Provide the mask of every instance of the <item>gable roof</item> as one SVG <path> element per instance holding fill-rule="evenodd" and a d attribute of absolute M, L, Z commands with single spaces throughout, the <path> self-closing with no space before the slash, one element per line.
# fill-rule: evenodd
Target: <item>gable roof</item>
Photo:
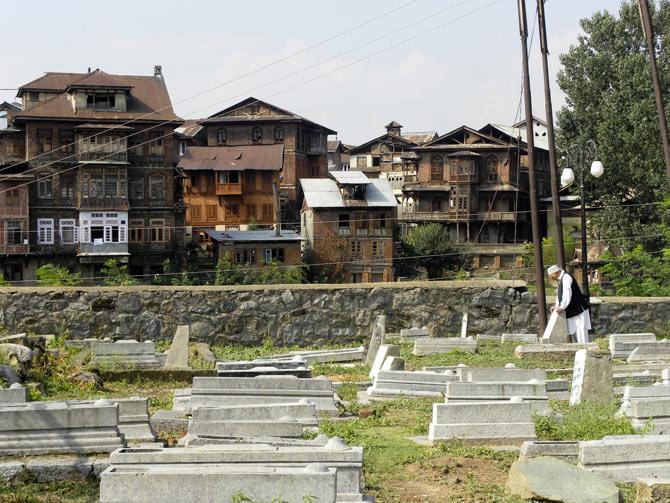
<path fill-rule="evenodd" d="M 534 115 L 532 117 L 534 122 L 537 122 L 546 127 L 547 126 L 547 122 L 545 120 L 541 119 Z M 525 118 L 512 125 L 513 129 L 514 128 L 522 127 L 526 125 L 526 120 Z"/>
<path fill-rule="evenodd" d="M 494 145 L 506 145 L 506 143 L 499 139 L 464 125 L 447 133 L 424 145 L 424 147 L 443 145 L 471 145 L 479 143 Z M 466 135 L 472 135 L 483 141 L 465 143 Z M 458 139 L 462 136 L 463 140 Z"/>
<path fill-rule="evenodd" d="M 340 185 L 367 185 L 371 184 L 371 180 L 361 171 L 357 170 L 352 170 L 348 171 L 332 171 L 328 174 Z"/>
<path fill-rule="evenodd" d="M 108 74 L 100 69 L 96 69 L 96 70 L 85 76 L 72 82 L 68 86 L 66 90 L 78 88 L 91 88 L 96 87 L 114 89 L 130 89 L 133 87 L 117 76 Z"/>
<path fill-rule="evenodd" d="M 177 167 L 187 170 L 241 171 L 246 170 L 255 170 L 278 171 L 282 169 L 284 144 L 273 144 L 271 145 L 256 145 L 232 147 L 213 147 L 195 146 L 187 147 Z"/>
<path fill-rule="evenodd" d="M 527 145 L 527 137 L 526 130 L 517 127 L 498 124 L 488 124 L 480 130 L 491 130 L 493 134 L 498 133 L 508 140 L 511 143 L 516 143 L 518 138 L 520 138 L 524 145 Z M 547 151 L 549 150 L 549 145 L 547 137 L 539 136 L 534 136 L 534 146 L 539 149 Z"/>
<path fill-rule="evenodd" d="M 401 137 L 413 143 L 420 145 L 428 143 L 434 140 L 439 137 L 437 131 L 427 131 L 423 132 L 412 132 L 402 133 Z"/>
<path fill-rule="evenodd" d="M 349 150 L 349 153 L 354 154 L 361 153 L 367 151 L 369 147 L 376 144 L 381 142 L 386 143 L 400 144 L 404 146 L 411 147 L 415 147 L 418 145 L 411 141 L 400 136 L 394 135 L 388 133 L 384 133 L 384 134 L 378 137 L 368 141 L 360 145 L 353 147 Z"/>
<path fill-rule="evenodd" d="M 397 202 L 390 184 L 387 179 L 370 179 L 370 184 L 366 185 L 365 194 L 365 200 L 345 201 L 338 185 L 336 181 L 332 179 L 313 179 L 301 178 L 300 182 L 304 195 L 304 200 L 307 207 L 315 209 L 322 208 L 324 209 L 331 208 L 364 207 L 397 207 Z"/>
<path fill-rule="evenodd" d="M 219 123 L 252 122 L 280 121 L 282 122 L 303 122 L 312 126 L 324 129 L 327 134 L 337 134 L 337 132 L 294 113 L 276 106 L 265 101 L 252 97 L 250 97 L 212 115 L 203 122 L 213 124 Z M 252 105 L 263 105 L 275 113 L 272 115 L 262 114 L 254 115 L 244 113 L 242 109 Z"/>
<path fill-rule="evenodd" d="M 18 96 L 22 96 L 25 91 L 30 90 L 48 91 L 59 94 L 50 99 L 38 103 L 29 109 L 17 112 L 16 119 L 40 119 L 51 118 L 92 121 L 141 120 L 150 122 L 155 121 L 182 121 L 173 111 L 170 97 L 164 79 L 160 76 L 111 75 L 98 70 L 97 73 L 49 73 L 20 87 Z M 75 110 L 66 89 L 73 85 L 78 86 L 82 81 L 90 83 L 83 87 L 107 86 L 118 88 L 122 83 L 124 89 L 129 89 L 129 94 L 126 112 L 83 109 Z"/>

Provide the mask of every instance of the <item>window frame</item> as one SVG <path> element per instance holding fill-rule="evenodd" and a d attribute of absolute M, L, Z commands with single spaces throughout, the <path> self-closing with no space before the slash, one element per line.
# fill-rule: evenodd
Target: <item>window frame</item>
<path fill-rule="evenodd" d="M 43 245 L 54 245 L 54 218 L 42 218 L 37 220 L 37 236 L 38 244 Z"/>

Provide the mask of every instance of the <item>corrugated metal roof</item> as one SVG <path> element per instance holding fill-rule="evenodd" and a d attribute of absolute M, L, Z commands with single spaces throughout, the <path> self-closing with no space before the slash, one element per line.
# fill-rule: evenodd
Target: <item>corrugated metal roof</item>
<path fill-rule="evenodd" d="M 262 170 L 277 171 L 282 169 L 284 148 L 283 144 L 274 144 L 270 145 L 259 145 L 228 147 L 212 147 L 192 146 L 187 148 L 179 162 L 178 167 L 187 170 L 208 170 L 223 171 Z"/>
<path fill-rule="evenodd" d="M 77 125 L 74 129 L 101 129 L 105 130 L 112 129 L 115 131 L 127 130 L 133 130 L 133 128 L 128 126 L 121 125 L 107 124 L 86 123 L 81 125 Z"/>
<path fill-rule="evenodd" d="M 331 179 L 306 179 L 304 178 L 300 180 L 307 206 L 311 208 L 344 208 L 352 206 L 383 207 L 397 207 L 397 203 L 390 184 L 387 179 L 372 179 L 370 184 L 366 185 L 365 200 L 345 201 L 335 180 Z"/>
<path fill-rule="evenodd" d="M 516 138 L 520 137 L 523 142 L 527 143 L 527 135 L 525 129 L 498 124 L 490 124 L 492 126 L 511 137 Z M 534 143 L 535 147 L 544 150 L 548 151 L 549 149 L 548 139 L 546 137 L 536 136 L 534 138 Z"/>
<path fill-rule="evenodd" d="M 228 241 L 235 242 L 273 242 L 300 241 L 303 239 L 299 234 L 291 230 L 281 230 L 280 236 L 276 236 L 275 230 L 234 231 L 220 231 L 206 230 L 205 232 L 214 240 L 218 242 L 224 242 Z"/>
<path fill-rule="evenodd" d="M 338 184 L 343 185 L 366 185 L 371 184 L 371 180 L 361 171 L 357 170 L 352 170 L 350 171 L 331 171 L 329 174 L 336 180 Z"/>
<path fill-rule="evenodd" d="M 198 121 L 188 120 L 181 126 L 177 127 L 174 131 L 178 134 L 187 137 L 195 137 L 204 127 Z"/>
<path fill-rule="evenodd" d="M 421 145 L 432 141 L 438 137 L 438 133 L 435 131 L 427 131 L 425 132 L 412 132 L 402 133 L 401 136 L 402 138 L 414 143 Z"/>

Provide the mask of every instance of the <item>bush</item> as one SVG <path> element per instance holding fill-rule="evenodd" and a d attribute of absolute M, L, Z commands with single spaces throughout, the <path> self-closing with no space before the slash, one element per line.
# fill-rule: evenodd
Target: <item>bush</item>
<path fill-rule="evenodd" d="M 611 254 L 606 254 L 604 258 L 610 262 L 601 268 L 605 278 L 612 283 L 616 295 L 625 296 L 670 296 L 670 249 L 664 249 L 660 255 L 645 252 L 641 244 L 626 252 L 621 257 L 615 257 Z"/>
<path fill-rule="evenodd" d="M 110 286 L 123 286 L 134 285 L 138 283 L 128 272 L 128 266 L 124 264 L 120 264 L 114 259 L 108 259 L 103 265 L 101 272 L 105 276 L 104 283 Z"/>
<path fill-rule="evenodd" d="M 41 286 L 48 286 L 52 287 L 57 286 L 78 286 L 81 282 L 80 274 L 70 272 L 68 268 L 51 264 L 46 264 L 37 269 L 36 274 L 38 282 Z"/>

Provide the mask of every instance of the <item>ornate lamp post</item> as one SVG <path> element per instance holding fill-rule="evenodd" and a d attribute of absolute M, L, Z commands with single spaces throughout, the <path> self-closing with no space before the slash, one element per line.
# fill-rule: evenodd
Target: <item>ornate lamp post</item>
<path fill-rule="evenodd" d="M 584 180 L 587 162 L 591 161 L 590 170 L 591 177 L 600 178 L 604 173 L 604 168 L 602 163 L 598 158 L 598 151 L 596 143 L 592 140 L 588 140 L 584 145 L 575 144 L 570 146 L 566 153 L 566 158 L 568 165 L 562 172 L 561 179 L 561 183 L 563 187 L 570 185 L 575 181 L 575 173 L 570 166 L 573 166 L 579 170 L 580 190 L 580 196 L 581 202 L 580 206 L 581 228 L 582 270 L 582 285 L 584 294 L 587 299 L 590 299 L 590 295 L 588 275 L 587 238 L 586 227 L 586 200 Z"/>

